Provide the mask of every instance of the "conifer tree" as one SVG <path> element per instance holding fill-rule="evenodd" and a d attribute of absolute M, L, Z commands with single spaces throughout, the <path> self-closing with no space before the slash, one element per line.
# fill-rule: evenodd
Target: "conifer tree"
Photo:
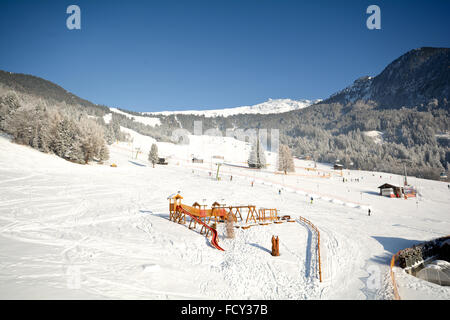
<path fill-rule="evenodd" d="M 264 150 L 259 140 L 258 136 L 257 139 L 250 152 L 248 163 L 249 167 L 256 168 L 262 168 L 266 166 L 266 162 Z"/>

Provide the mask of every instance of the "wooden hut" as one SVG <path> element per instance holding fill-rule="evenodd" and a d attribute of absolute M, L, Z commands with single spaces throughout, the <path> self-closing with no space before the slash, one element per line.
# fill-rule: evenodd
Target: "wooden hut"
<path fill-rule="evenodd" d="M 166 158 L 160 158 L 162 157 L 158 158 L 158 160 L 157 164 L 162 165 L 168 165 L 168 161 L 167 163 Z"/>
<path fill-rule="evenodd" d="M 193 159 L 192 157 L 192 163 L 203 163 L 203 159 L 199 159 L 194 157 Z"/>
<path fill-rule="evenodd" d="M 394 185 L 387 183 L 384 184 L 378 187 L 380 190 L 380 195 L 385 196 L 392 197 L 396 197 L 398 198 L 402 196 L 403 192 L 403 187 Z"/>

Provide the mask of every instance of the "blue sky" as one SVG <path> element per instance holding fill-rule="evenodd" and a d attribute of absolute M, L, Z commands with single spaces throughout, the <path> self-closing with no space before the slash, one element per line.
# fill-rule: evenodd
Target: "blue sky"
<path fill-rule="evenodd" d="M 83 98 L 99 104 L 139 111 L 225 108 L 259 103 L 271 98 L 313 99 L 326 97 L 350 84 L 357 78 L 364 75 L 377 75 L 388 63 L 409 50 L 423 46 L 450 47 L 449 23 L 450 1 L 366 1 L 362 0 L 322 1 L 215 0 L 107 1 L 63 1 L 0 0 L 0 69 L 20 73 L 32 74 L 52 81 Z M 81 9 L 81 30 L 67 30 L 66 25 L 66 7 L 76 3 Z M 381 9 L 381 30 L 367 30 L 366 25 L 366 7 L 376 3 Z"/>

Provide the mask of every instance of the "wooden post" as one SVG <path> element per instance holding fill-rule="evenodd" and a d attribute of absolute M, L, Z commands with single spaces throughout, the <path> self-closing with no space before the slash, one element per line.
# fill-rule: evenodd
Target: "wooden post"
<path fill-rule="evenodd" d="M 277 237 L 273 236 L 272 237 L 272 256 L 279 256 L 279 239 L 277 235 Z"/>

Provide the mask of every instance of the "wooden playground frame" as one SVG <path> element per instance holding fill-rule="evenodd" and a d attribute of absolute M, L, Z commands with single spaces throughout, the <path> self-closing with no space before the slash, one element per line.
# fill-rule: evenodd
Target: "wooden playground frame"
<path fill-rule="evenodd" d="M 255 205 L 245 205 L 229 206 L 215 202 L 212 204 L 210 209 L 207 208 L 207 205 L 196 202 L 191 206 L 182 205 L 181 201 L 184 198 L 178 194 L 168 197 L 169 203 L 169 220 L 181 224 L 185 224 L 189 222 L 188 229 L 196 229 L 198 223 L 194 218 L 187 221 L 185 213 L 181 210 L 177 210 L 177 206 L 183 206 L 191 208 L 192 210 L 196 212 L 200 221 L 208 225 L 212 223 L 224 223 L 230 213 L 235 223 L 244 221 L 243 215 L 247 214 L 245 221 L 245 225 L 239 226 L 235 226 L 238 228 L 247 229 L 255 225 L 267 225 L 271 223 L 283 223 L 283 222 L 278 214 L 280 211 L 275 208 L 261 208 L 257 210 Z M 204 224 L 199 233 L 208 235 L 208 231 Z"/>
<path fill-rule="evenodd" d="M 247 229 L 252 226 L 248 224 L 249 220 L 260 225 L 267 225 L 271 222 L 278 223 L 284 223 L 281 221 L 296 222 L 288 216 L 279 217 L 277 208 L 261 208 L 257 211 L 254 205 L 227 206 L 217 202 L 213 203 L 211 209 L 207 209 L 207 205 L 202 205 L 196 202 L 191 206 L 182 205 L 181 200 L 184 198 L 180 195 L 168 196 L 169 204 L 169 220 L 181 224 L 186 224 L 186 215 L 190 216 L 189 229 L 196 229 L 197 224 L 202 224 L 200 234 L 209 237 L 210 233 L 212 237 L 211 243 L 218 249 L 223 250 L 218 244 L 218 237 L 214 225 L 225 222 L 231 213 L 234 221 L 237 222 L 239 218 L 243 222 L 242 210 L 248 210 L 245 222 L 247 226 L 241 226 L 242 229 Z M 314 224 L 305 218 L 300 216 L 299 220 L 307 224 L 316 232 L 317 236 L 318 270 L 320 283 L 322 281 L 322 269 L 320 247 L 320 232 Z M 396 297 L 398 297 L 392 270 L 396 255 L 394 255 L 391 264 L 391 277 L 393 278 Z"/>

